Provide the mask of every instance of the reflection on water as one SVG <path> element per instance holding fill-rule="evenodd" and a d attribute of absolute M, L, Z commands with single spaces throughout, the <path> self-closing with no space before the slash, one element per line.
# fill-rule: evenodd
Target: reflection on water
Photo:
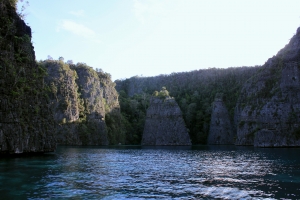
<path fill-rule="evenodd" d="M 175 147 L 136 147 L 98 148 L 59 147 L 56 153 L 37 157 L 13 158 L 0 159 L 0 188 L 1 196 L 5 199 L 17 198 L 22 199 L 63 199 L 67 198 L 78 199 L 212 199 L 216 198 L 223 199 L 266 199 L 278 199 L 282 198 L 295 199 L 300 199 L 300 160 L 299 155 L 300 149 L 258 149 L 251 147 L 219 146 Z"/>

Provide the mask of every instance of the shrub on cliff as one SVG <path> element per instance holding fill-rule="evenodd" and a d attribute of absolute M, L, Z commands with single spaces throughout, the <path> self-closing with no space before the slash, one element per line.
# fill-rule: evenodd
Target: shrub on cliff
<path fill-rule="evenodd" d="M 161 87 L 163 88 L 159 91 L 161 92 L 155 91 L 154 90 L 153 96 L 158 97 L 162 99 L 166 99 L 165 98 L 170 96 L 168 90 L 167 91 L 166 87 Z"/>
<path fill-rule="evenodd" d="M 9 0 L 10 4 L 15 8 L 16 8 L 18 1 L 19 0 Z"/>
<path fill-rule="evenodd" d="M 169 75 L 161 75 L 153 77 L 146 77 L 140 78 L 132 77 L 132 78 L 120 81 L 116 81 L 117 85 L 116 87 L 118 91 L 124 90 L 129 98 L 132 98 L 135 94 L 146 93 L 158 97 L 160 95 L 165 98 L 164 93 L 160 93 L 159 91 L 153 92 L 159 88 L 165 86 L 178 103 L 183 113 L 183 117 L 186 122 L 193 144 L 205 144 L 209 130 L 209 126 L 211 117 L 211 105 L 214 100 L 217 93 L 223 93 L 225 98 L 224 102 L 229 112 L 231 120 L 233 121 L 235 106 L 241 89 L 246 80 L 248 79 L 261 68 L 257 66 L 255 67 L 242 67 L 223 69 L 218 69 L 214 68 L 197 70 L 189 72 L 173 73 Z M 124 109 L 121 104 L 121 112 Z"/>

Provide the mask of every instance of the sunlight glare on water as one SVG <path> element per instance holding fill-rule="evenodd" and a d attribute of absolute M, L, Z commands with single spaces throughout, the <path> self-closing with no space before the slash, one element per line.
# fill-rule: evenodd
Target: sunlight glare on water
<path fill-rule="evenodd" d="M 208 146 L 175 148 L 169 147 L 154 148 L 130 147 L 108 148 L 89 148 L 67 147 L 60 146 L 55 154 L 34 157 L 14 158 L 0 160 L 0 192 L 7 198 L 48 199 L 63 199 L 68 198 L 77 199 L 212 199 L 216 198 L 223 199 L 271 199 L 286 198 L 291 199 L 300 198 L 300 162 L 298 157 L 300 149 L 256 149 L 252 147 L 218 146 Z"/>

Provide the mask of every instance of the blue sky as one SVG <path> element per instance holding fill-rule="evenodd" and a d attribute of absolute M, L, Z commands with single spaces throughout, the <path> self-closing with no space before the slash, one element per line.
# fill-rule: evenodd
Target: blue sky
<path fill-rule="evenodd" d="M 294 0 L 162 0 L 28 0 L 30 5 L 25 11 L 26 16 L 25 21 L 31 27 L 33 34 L 32 38 L 37 60 L 46 60 L 48 55 L 57 60 L 60 56 L 75 63 L 83 62 L 95 68 L 100 68 L 112 75 L 113 80 L 127 78 L 137 75 L 141 76 L 152 76 L 214 67 L 220 68 L 261 65 L 270 57 L 274 55 L 287 44 L 300 25 L 300 0 Z"/>

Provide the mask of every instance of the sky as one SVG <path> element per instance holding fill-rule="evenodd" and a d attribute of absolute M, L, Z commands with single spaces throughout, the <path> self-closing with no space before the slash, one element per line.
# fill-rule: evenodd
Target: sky
<path fill-rule="evenodd" d="M 113 80 L 129 78 L 133 76 L 151 76 L 211 68 L 223 68 L 262 65 L 288 43 L 300 25 L 300 0 L 294 0 L 146 0 L 28 0 L 29 6 L 24 10 L 25 22 L 32 28 L 32 40 L 37 60 L 46 60 L 48 56 L 57 59 L 62 56 L 65 61 L 71 60 L 75 63 L 82 62 L 94 68 L 99 68 L 111 74 Z M 17 5 L 20 7 L 24 2 Z"/>

